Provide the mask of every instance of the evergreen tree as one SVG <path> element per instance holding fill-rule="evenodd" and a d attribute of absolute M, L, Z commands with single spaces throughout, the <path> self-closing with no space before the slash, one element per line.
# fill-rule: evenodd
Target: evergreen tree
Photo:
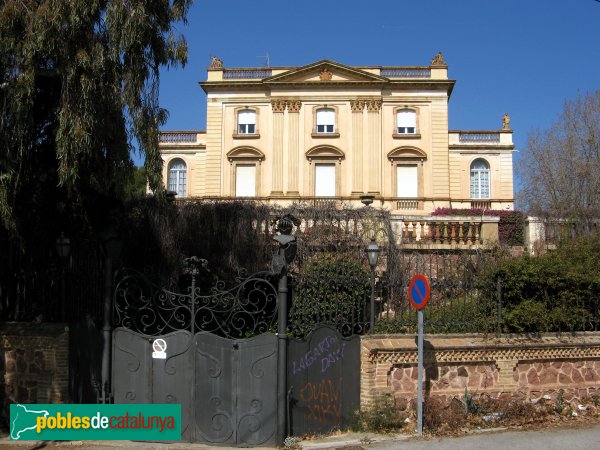
<path fill-rule="evenodd" d="M 185 20 L 192 0 L 1 0 L 0 7 L 0 213 L 3 227 L 15 237 L 24 239 L 35 230 L 72 225 L 81 228 L 100 226 L 104 215 L 124 196 L 134 168 L 130 155 L 133 141 L 137 141 L 140 154 L 144 154 L 149 186 L 160 197 L 164 191 L 161 180 L 162 162 L 158 148 L 158 128 L 166 119 L 166 113 L 158 103 L 159 67 L 186 64 L 187 50 L 185 40 L 174 32 L 174 23 Z M 58 230 L 49 230 L 54 236 Z"/>

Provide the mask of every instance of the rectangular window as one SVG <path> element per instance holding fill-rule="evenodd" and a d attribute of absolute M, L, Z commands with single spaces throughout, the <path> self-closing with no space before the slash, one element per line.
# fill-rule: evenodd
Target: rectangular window
<path fill-rule="evenodd" d="M 335 125 L 335 110 L 331 109 L 321 109 L 317 111 L 317 133 L 334 133 Z"/>
<path fill-rule="evenodd" d="M 236 181 L 236 197 L 256 197 L 256 165 L 240 165 L 242 164 L 236 166 L 236 172 L 235 174 L 236 178 L 235 183 Z"/>
<path fill-rule="evenodd" d="M 397 112 L 397 134 L 415 134 L 416 130 L 416 115 L 415 111 L 411 110 L 401 110 Z"/>
<path fill-rule="evenodd" d="M 471 171 L 471 198 L 476 199 L 490 199 L 489 184 L 489 172 L 485 171 Z"/>
<path fill-rule="evenodd" d="M 336 193 L 336 169 L 335 164 L 315 164 L 315 197 L 335 197 Z"/>
<path fill-rule="evenodd" d="M 414 198 L 418 197 L 418 174 L 417 165 L 397 165 L 397 197 L 402 198 Z"/>
<path fill-rule="evenodd" d="M 252 110 L 243 110 L 238 113 L 238 134 L 255 134 L 256 130 L 256 112 Z"/>

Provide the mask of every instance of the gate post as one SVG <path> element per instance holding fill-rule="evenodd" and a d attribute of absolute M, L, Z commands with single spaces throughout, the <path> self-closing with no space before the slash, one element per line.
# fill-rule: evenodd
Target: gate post
<path fill-rule="evenodd" d="M 278 290 L 278 324 L 277 335 L 278 339 L 277 392 L 278 417 L 277 422 L 277 444 L 282 446 L 286 436 L 287 400 L 287 320 L 288 316 L 287 305 L 288 286 L 287 265 L 292 262 L 296 254 L 297 246 L 296 236 L 290 235 L 294 225 L 299 226 L 298 220 L 289 214 L 280 218 L 277 227 L 278 234 L 272 238 L 280 245 L 272 260 L 272 274 L 279 275 Z"/>
<path fill-rule="evenodd" d="M 112 333 L 111 320 L 113 305 L 113 294 L 114 262 L 120 255 L 122 243 L 114 230 L 110 228 L 102 233 L 105 260 L 104 271 L 104 296 L 103 319 L 102 329 L 103 337 L 102 366 L 101 364 L 101 385 L 98 390 L 99 403 L 107 404 L 111 402 L 110 370 L 112 342 Z"/>

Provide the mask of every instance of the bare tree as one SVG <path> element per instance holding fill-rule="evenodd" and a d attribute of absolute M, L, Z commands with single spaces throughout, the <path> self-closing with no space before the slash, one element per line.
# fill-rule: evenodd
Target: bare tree
<path fill-rule="evenodd" d="M 575 99 L 566 101 L 562 112 L 555 123 L 547 130 L 533 132 L 528 137 L 528 147 L 517 168 L 517 172 L 524 186 L 518 195 L 531 214 L 569 219 L 583 219 L 600 218 L 600 90 L 587 95 L 582 95 Z"/>

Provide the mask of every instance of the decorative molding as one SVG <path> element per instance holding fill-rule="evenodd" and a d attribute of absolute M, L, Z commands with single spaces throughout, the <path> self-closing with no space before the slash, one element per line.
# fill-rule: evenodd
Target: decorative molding
<path fill-rule="evenodd" d="M 319 77 L 321 81 L 331 81 L 333 76 L 332 72 L 325 68 L 320 72 Z"/>
<path fill-rule="evenodd" d="M 309 161 L 323 159 L 336 159 L 340 161 L 345 158 L 345 153 L 338 148 L 330 145 L 318 145 L 308 150 L 305 154 L 306 157 Z"/>
<path fill-rule="evenodd" d="M 440 50 L 437 55 L 432 58 L 431 62 L 431 66 L 442 66 L 447 67 L 447 63 L 444 61 L 442 52 Z"/>
<path fill-rule="evenodd" d="M 291 113 L 297 113 L 300 111 L 302 103 L 300 100 L 288 100 L 287 103 L 288 112 Z"/>
<path fill-rule="evenodd" d="M 365 106 L 365 101 L 363 100 L 351 100 L 350 103 L 352 112 L 362 112 Z"/>
<path fill-rule="evenodd" d="M 222 59 L 216 56 L 211 56 L 211 62 L 209 68 L 210 69 L 221 69 L 223 68 L 223 64 Z"/>
<path fill-rule="evenodd" d="M 418 159 L 422 160 L 427 159 L 427 154 L 422 150 L 416 147 L 408 147 L 405 146 L 394 149 L 387 154 L 387 157 L 390 161 L 404 159 Z"/>
<path fill-rule="evenodd" d="M 382 101 L 378 99 L 370 99 L 365 101 L 366 107 L 367 105 L 367 110 L 371 112 L 376 112 L 380 110 L 382 105 Z"/>
<path fill-rule="evenodd" d="M 287 104 L 287 100 L 283 100 L 279 99 L 281 100 L 272 100 L 271 103 L 272 107 L 272 111 L 275 113 L 282 113 L 285 111 Z"/>
<path fill-rule="evenodd" d="M 502 131 L 509 131 L 510 129 L 510 116 L 507 114 L 509 113 L 504 113 L 504 115 L 502 117 Z"/>
<path fill-rule="evenodd" d="M 508 348 L 461 350 L 436 350 L 432 352 L 425 352 L 425 356 L 430 359 L 434 359 L 437 363 L 457 363 L 480 362 L 511 361 L 527 361 L 569 359 L 585 359 L 600 358 L 600 346 L 565 346 L 560 347 L 516 348 Z M 416 364 L 418 360 L 418 351 L 409 351 L 379 350 L 375 349 L 370 352 L 369 359 L 370 363 L 383 364 Z"/>
<path fill-rule="evenodd" d="M 246 160 L 256 160 L 261 161 L 265 159 L 265 154 L 258 149 L 254 147 L 246 146 L 241 146 L 233 149 L 228 152 L 226 156 L 230 162 L 243 159 Z"/>

